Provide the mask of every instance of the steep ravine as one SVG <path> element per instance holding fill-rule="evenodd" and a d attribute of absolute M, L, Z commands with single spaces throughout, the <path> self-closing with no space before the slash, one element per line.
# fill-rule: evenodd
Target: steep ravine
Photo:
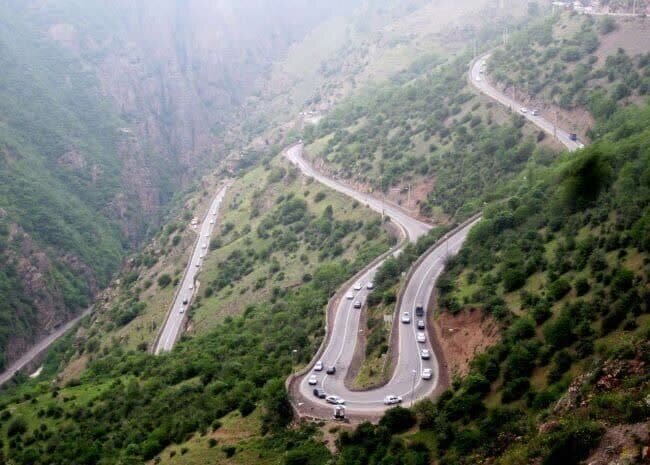
<path fill-rule="evenodd" d="M 206 169 L 214 168 L 229 149 L 230 136 L 243 121 L 237 111 L 277 60 L 318 22 L 353 7 L 356 2 L 335 1 L 251 0 L 241 2 L 198 0 L 168 0 L 157 2 L 133 2 L 125 0 L 10 0 L 0 7 L 0 64 L 5 71 L 0 80 L 0 227 L 0 258 L 7 265 L 0 273 L 0 367 L 16 359 L 25 349 L 89 305 L 118 269 L 125 254 L 139 246 L 158 226 L 174 194 L 186 188 Z"/>

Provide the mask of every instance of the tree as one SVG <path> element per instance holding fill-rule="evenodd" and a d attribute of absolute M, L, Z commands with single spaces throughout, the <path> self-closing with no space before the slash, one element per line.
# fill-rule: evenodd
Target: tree
<path fill-rule="evenodd" d="M 386 411 L 379 423 L 381 426 L 385 426 L 391 434 L 399 433 L 407 430 L 414 426 L 416 422 L 415 414 L 411 410 L 398 406 Z"/>
<path fill-rule="evenodd" d="M 172 281 L 172 279 L 170 275 L 166 273 L 160 276 L 157 281 L 160 288 L 164 288 L 168 286 Z"/>

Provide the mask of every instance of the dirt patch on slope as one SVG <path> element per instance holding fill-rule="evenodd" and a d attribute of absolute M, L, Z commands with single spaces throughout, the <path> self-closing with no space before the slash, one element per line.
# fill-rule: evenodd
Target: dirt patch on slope
<path fill-rule="evenodd" d="M 470 361 L 477 355 L 496 343 L 500 337 L 499 327 L 495 319 L 480 310 L 472 309 L 455 315 L 445 312 L 438 315 L 435 321 L 436 336 L 443 350 L 450 375 L 464 376 L 468 373 Z"/>

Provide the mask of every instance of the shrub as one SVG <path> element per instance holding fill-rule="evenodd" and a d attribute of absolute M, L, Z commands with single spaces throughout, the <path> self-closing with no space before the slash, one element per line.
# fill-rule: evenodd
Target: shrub
<path fill-rule="evenodd" d="M 7 427 L 7 437 L 11 437 L 24 434 L 27 430 L 27 424 L 25 420 L 21 417 L 14 417 L 9 423 Z"/>
<path fill-rule="evenodd" d="M 172 281 L 172 279 L 170 275 L 166 273 L 159 277 L 157 281 L 160 288 L 164 288 L 168 286 Z"/>
<path fill-rule="evenodd" d="M 505 404 L 521 398 L 528 391 L 530 387 L 530 383 L 528 378 L 522 377 L 509 381 L 504 385 L 502 395 L 502 400 Z"/>
<path fill-rule="evenodd" d="M 548 287 L 548 294 L 550 298 L 554 301 L 558 301 L 568 293 L 571 289 L 571 285 L 565 278 L 561 278 L 552 282 Z"/>
<path fill-rule="evenodd" d="M 568 346 L 574 341 L 573 322 L 571 317 L 568 311 L 563 310 L 558 317 L 558 318 L 545 324 L 543 330 L 545 341 L 551 346 L 555 348 L 560 348 Z"/>
<path fill-rule="evenodd" d="M 526 280 L 526 276 L 523 270 L 519 268 L 510 268 L 503 273 L 503 277 L 504 291 L 509 292 L 514 291 L 520 288 L 525 284 Z"/>
<path fill-rule="evenodd" d="M 581 460 L 585 458 L 593 447 L 598 444 L 604 432 L 604 428 L 596 422 L 588 422 L 583 424 L 571 427 L 549 435 L 547 441 L 550 446 L 550 451 L 543 461 L 543 465 L 553 465 L 557 464 L 570 465 L 577 465 Z"/>
<path fill-rule="evenodd" d="M 228 459 L 234 456 L 236 452 L 236 447 L 232 446 L 222 446 L 222 450 Z"/>
<path fill-rule="evenodd" d="M 415 414 L 411 410 L 398 406 L 386 411 L 379 424 L 386 427 L 391 434 L 399 433 L 407 430 L 414 426 L 416 422 Z"/>

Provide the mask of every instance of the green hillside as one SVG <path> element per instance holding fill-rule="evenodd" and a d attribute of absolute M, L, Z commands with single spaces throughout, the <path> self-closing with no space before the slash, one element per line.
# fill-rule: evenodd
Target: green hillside
<path fill-rule="evenodd" d="M 390 410 L 376 423 L 295 422 L 285 385 L 286 377 L 309 362 L 324 335 L 324 307 L 340 285 L 394 242 L 377 214 L 299 174 L 267 140 L 259 150 L 247 148 L 224 169 L 206 176 L 181 200 L 183 205 L 145 247 L 130 257 L 98 306 L 100 310 L 49 352 L 42 375 L 32 380 L 22 375 L 0 392 L 0 465 L 131 464 L 419 465 L 641 463 L 650 412 L 650 316 L 650 107 L 645 95 L 646 55 L 608 50 L 608 21 L 568 16 L 508 21 L 517 30 L 505 52 L 495 51 L 488 71 L 502 86 L 510 78 L 529 93 L 539 76 L 537 96 L 552 99 L 566 115 L 589 108 L 590 145 L 570 153 L 526 120 L 478 93 L 467 80 L 470 51 L 447 57 L 425 53 L 409 69 L 378 85 L 367 85 L 302 134 L 308 154 L 319 167 L 365 190 L 378 192 L 437 224 L 430 233 L 381 265 L 368 304 L 366 359 L 355 383 L 366 386 L 381 382 L 387 373 L 388 336 L 383 316 L 390 315 L 408 267 L 454 224 L 480 211 L 482 218 L 438 281 L 432 325 L 442 317 L 482 314 L 497 326 L 494 344 L 467 359 L 468 374 L 450 373 L 450 388 L 437 397 Z M 56 163 L 59 158 L 22 133 L 14 136 L 13 171 L 44 178 L 30 189 L 16 184 L 15 191 L 48 202 L 42 217 L 78 226 L 51 244 L 39 232 L 42 222 L 15 216 L 45 248 L 67 250 L 104 270 L 123 253 L 119 232 L 101 218 L 118 176 L 106 166 L 105 177 L 93 180 Z M 187 332 L 172 352 L 158 356 L 148 354 L 196 236 L 188 224 L 194 214 L 201 217 L 226 170 L 233 178 L 197 285 L 198 293 L 190 308 Z M 97 167 L 106 162 L 119 120 L 82 118 L 58 95 L 56 119 L 78 130 Z M 0 279 L 7 315 L 15 305 L 25 309 L 12 325 L 28 327 L 35 309 L 22 295 L 16 265 L 3 268 Z M 62 267 L 58 284 L 82 306 L 85 287 Z M 481 36 L 485 47 L 497 46 L 502 28 L 471 29 L 471 40 Z M 571 88 L 592 53 L 600 53 L 599 66 L 612 67 L 612 80 L 593 61 L 580 88 Z M 0 230 L 0 243 L 8 254 L 17 249 L 9 219 Z M 271 141 L 301 137 L 287 126 L 268 129 Z M 556 67 L 563 56 L 562 48 L 581 51 L 578 60 Z M 65 148 L 73 142 L 56 133 L 47 133 Z M 12 196 L 6 218 L 21 214 L 9 208 L 21 202 Z M 93 103 L 91 83 L 70 94 L 88 92 Z M 546 47 L 559 51 L 544 61 Z M 553 74 L 563 81 L 554 92 Z M 420 12 L 419 1 L 405 11 Z M 617 99 L 622 85 L 630 91 Z M 43 70 L 44 87 L 51 77 Z"/>
<path fill-rule="evenodd" d="M 120 163 L 115 157 L 118 122 L 98 97 L 94 79 L 83 72 L 80 65 L 20 21 L 7 6 L 1 6 L 0 13 L 4 19 L 0 32 L 0 112 L 3 116 L 0 128 L 0 222 L 3 226 L 1 253 L 8 266 L 0 271 L 2 281 L 0 318 L 3 322 L 0 337 L 0 361 L 8 333 L 29 334 L 37 327 L 32 310 L 24 313 L 22 309 L 30 306 L 34 296 L 25 292 L 16 270 L 23 256 L 26 239 L 38 250 L 42 250 L 52 262 L 46 281 L 51 289 L 43 291 L 61 295 L 65 306 L 71 311 L 89 305 L 91 297 L 90 282 L 103 287 L 117 268 L 123 253 L 122 235 L 109 210 L 109 204 L 119 189 Z M 15 223 L 26 236 L 8 231 Z M 75 260 L 79 261 L 91 271 L 83 274 L 81 267 Z M 15 300 L 17 296 L 22 303 L 14 306 Z"/>

